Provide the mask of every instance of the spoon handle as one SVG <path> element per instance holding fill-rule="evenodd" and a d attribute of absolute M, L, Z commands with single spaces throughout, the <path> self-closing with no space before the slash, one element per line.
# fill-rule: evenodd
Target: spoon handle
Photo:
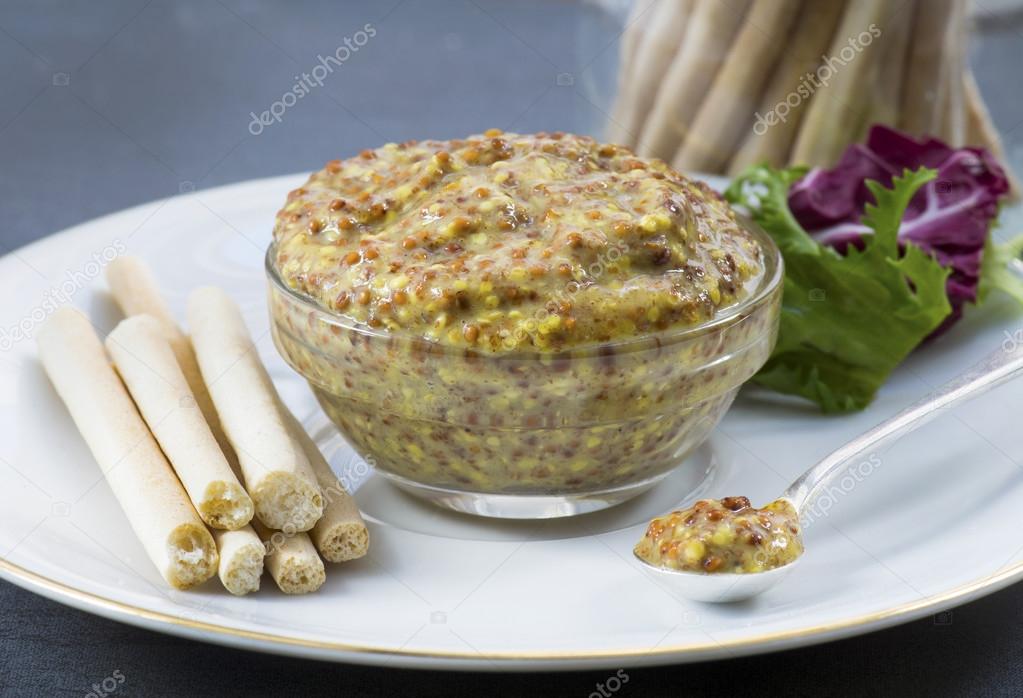
<path fill-rule="evenodd" d="M 1023 371 L 1023 351 L 1018 343 L 1010 339 L 976 365 L 897 414 L 850 441 L 827 456 L 795 480 L 783 494 L 801 514 L 818 493 L 834 476 L 845 472 L 845 467 L 851 460 L 894 440 L 936 417 L 943 411 L 982 394 L 1015 377 Z"/>

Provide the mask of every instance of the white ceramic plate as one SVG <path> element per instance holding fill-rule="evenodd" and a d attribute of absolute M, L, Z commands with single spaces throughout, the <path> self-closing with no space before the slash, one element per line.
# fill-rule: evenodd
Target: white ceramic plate
<path fill-rule="evenodd" d="M 151 261 L 175 311 L 181 316 L 187 292 L 200 284 L 220 284 L 241 302 L 261 351 L 287 401 L 315 427 L 319 417 L 306 385 L 280 361 L 267 335 L 262 258 L 275 211 L 302 176 L 249 182 L 149 204 L 70 229 L 0 259 L 0 575 L 32 591 L 106 617 L 195 639 L 254 649 L 326 659 L 414 667 L 489 669 L 593 668 L 673 663 L 754 653 L 820 642 L 904 622 L 992 592 L 1023 576 L 1023 479 L 1017 459 L 1023 454 L 1023 429 L 1018 428 L 1023 383 L 1011 384 L 920 430 L 838 483 L 831 512 L 808 528 L 806 557 L 785 584 L 752 602 L 731 606 L 702 605 L 675 598 L 643 572 L 630 553 L 648 518 L 678 505 L 684 482 L 674 475 L 645 496 L 612 510 L 571 520 L 527 523 L 475 519 L 433 509 L 400 493 L 372 473 L 343 445 L 333 456 L 334 465 L 361 476 L 357 497 L 371 522 L 372 552 L 365 560 L 329 568 L 327 584 L 316 595 L 284 597 L 265 579 L 262 592 L 234 599 L 212 582 L 195 592 L 170 592 L 150 564 L 36 360 L 32 333 L 56 304 L 69 302 L 87 311 L 101 330 L 110 330 L 118 317 L 105 291 L 100 267 L 116 253 L 138 254 Z M 717 464 L 703 491 L 712 496 L 746 494 L 759 503 L 770 499 L 814 460 L 962 370 L 1003 341 L 1023 341 L 1023 321 L 1008 302 L 995 301 L 909 360 L 866 413 L 833 417 L 748 389 L 708 443 L 694 457 L 700 467 Z"/>

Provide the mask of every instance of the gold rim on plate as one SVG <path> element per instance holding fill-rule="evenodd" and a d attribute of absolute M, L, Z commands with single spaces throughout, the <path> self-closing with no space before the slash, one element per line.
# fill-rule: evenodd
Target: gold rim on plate
<path fill-rule="evenodd" d="M 318 650 L 327 650 L 377 656 L 403 657 L 430 660 L 457 660 L 473 662 L 504 661 L 568 662 L 574 660 L 596 661 L 641 658 L 668 660 L 695 653 L 749 648 L 773 642 L 805 639 L 859 628 L 871 624 L 913 615 L 920 611 L 945 608 L 980 591 L 991 593 L 1005 587 L 1023 575 L 1023 561 L 1000 571 L 943 593 L 844 621 L 787 631 L 781 631 L 735 640 L 694 643 L 655 648 L 588 651 L 565 651 L 538 653 L 413 650 L 291 637 L 262 631 L 245 630 L 203 621 L 192 620 L 135 606 L 82 590 L 44 576 L 0 558 L 0 576 L 22 588 L 82 610 L 109 611 L 111 618 L 151 630 L 141 620 L 157 621 L 169 633 L 178 628 L 211 633 L 231 644 L 231 638 Z M 836 635 L 822 640 L 838 639 L 847 635 Z"/>

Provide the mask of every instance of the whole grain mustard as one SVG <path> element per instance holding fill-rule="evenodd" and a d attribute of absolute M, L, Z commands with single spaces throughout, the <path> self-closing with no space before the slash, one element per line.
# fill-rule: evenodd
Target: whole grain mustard
<path fill-rule="evenodd" d="M 710 189 L 675 172 L 659 160 L 640 159 L 624 148 L 566 134 L 515 135 L 494 130 L 462 140 L 392 143 L 344 161 L 332 161 L 291 194 L 275 220 L 276 266 L 288 284 L 327 308 L 373 328 L 409 333 L 448 345 L 462 345 L 489 352 L 516 350 L 556 350 L 702 323 L 744 295 L 747 282 L 762 273 L 759 245 L 735 220 L 733 211 Z"/>
<path fill-rule="evenodd" d="M 802 554 L 803 548 L 798 517 L 792 505 L 784 500 L 775 501 L 760 509 L 753 508 L 747 498 L 739 496 L 713 500 L 700 500 L 691 508 L 675 511 L 652 520 L 634 551 L 639 558 L 655 566 L 686 571 L 708 573 L 756 573 L 780 567 L 792 562 Z"/>
<path fill-rule="evenodd" d="M 278 215 L 268 261 L 271 267 L 270 306 L 274 339 L 286 361 L 309 380 L 324 410 L 350 443 L 380 472 L 403 483 L 452 491 L 523 495 L 585 496 L 650 486 L 680 464 L 705 438 L 730 405 L 740 385 L 762 366 L 774 346 L 781 295 L 775 251 L 767 265 L 766 239 L 749 232 L 715 193 L 657 161 L 638 158 L 624 148 L 568 134 L 517 135 L 491 131 L 462 140 L 389 144 L 344 161 L 332 161 L 291 194 Z M 686 333 L 714 318 L 715 326 Z"/>

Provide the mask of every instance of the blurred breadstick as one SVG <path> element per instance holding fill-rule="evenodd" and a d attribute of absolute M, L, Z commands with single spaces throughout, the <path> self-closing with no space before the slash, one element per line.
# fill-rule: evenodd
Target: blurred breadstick
<path fill-rule="evenodd" d="M 989 150 L 1001 163 L 1006 164 L 1006 159 L 1003 144 L 984 101 L 972 70 L 966 69 L 963 73 L 964 92 L 967 109 L 966 132 L 966 145 L 976 147 L 983 147 Z"/>
<path fill-rule="evenodd" d="M 308 534 L 323 558 L 330 562 L 341 562 L 361 558 L 368 552 L 369 538 L 367 528 L 355 501 L 335 475 L 315 443 L 291 412 L 282 403 L 281 407 L 293 436 L 303 449 L 316 475 L 325 501 L 323 516 Z"/>
<path fill-rule="evenodd" d="M 657 0 L 638 0 L 632 4 L 622 36 L 620 53 L 622 66 L 628 68 L 632 66 L 645 31 L 649 29 L 651 19 L 657 4 Z"/>
<path fill-rule="evenodd" d="M 218 557 L 215 543 L 109 362 L 102 345 L 87 318 L 77 311 L 66 306 L 54 312 L 38 336 L 39 355 L 45 369 L 91 451 L 127 518 L 149 557 L 167 582 L 175 588 L 186 589 L 208 580 L 217 571 Z"/>
<path fill-rule="evenodd" d="M 672 162 L 675 168 L 684 171 L 720 172 L 725 169 L 751 120 L 749 116 L 757 105 L 764 86 L 787 44 L 783 39 L 788 36 L 800 4 L 798 0 L 773 0 L 769 2 L 755 2 L 744 19 L 729 53 L 694 118 L 692 127 L 685 136 Z"/>
<path fill-rule="evenodd" d="M 894 6 L 894 10 L 887 18 L 880 41 L 881 59 L 874 64 L 874 74 L 869 81 L 877 87 L 868 91 L 868 99 L 871 105 L 868 123 L 880 123 L 893 126 L 898 123 L 908 57 L 912 49 L 910 42 L 917 0 L 905 0 Z"/>
<path fill-rule="evenodd" d="M 972 70 L 966 69 L 963 74 L 963 87 L 966 106 L 965 145 L 986 148 L 1002 164 L 1010 183 L 1010 195 L 1015 202 L 1019 200 L 1021 191 L 1020 182 L 1011 168 L 1000 137 L 984 102 Z"/>
<path fill-rule="evenodd" d="M 648 26 L 636 50 L 635 65 L 621 91 L 622 111 L 614 135 L 621 136 L 612 140 L 629 144 L 636 143 L 643 127 L 643 122 L 653 103 L 670 64 L 687 30 L 687 20 L 693 0 L 661 0 L 657 6 L 648 11 L 653 13 Z"/>
<path fill-rule="evenodd" d="M 651 110 L 641 130 L 637 154 L 669 160 L 688 132 L 692 121 L 726 57 L 745 14 L 748 0 L 721 2 L 710 0 L 697 0 L 689 15 L 684 37 L 676 37 L 682 44 L 664 75 L 659 77 L 660 87 L 652 104 L 643 105 L 644 111 Z"/>
<path fill-rule="evenodd" d="M 192 392 L 198 406 L 229 464 L 237 470 L 236 457 L 220 425 L 220 421 L 202 378 L 191 343 L 175 321 L 161 293 L 150 268 L 141 259 L 125 255 L 111 262 L 106 270 L 106 278 L 115 301 L 127 317 L 145 313 L 159 320 L 161 329 L 170 345 Z"/>
<path fill-rule="evenodd" d="M 310 530 L 323 513 L 323 500 L 316 478 L 302 449 L 292 437 L 277 407 L 279 398 L 271 380 L 259 358 L 239 310 L 233 301 L 220 289 L 207 287 L 193 291 L 188 302 L 188 316 L 194 348 L 202 374 L 226 434 L 237 454 L 246 487 L 255 504 L 256 517 L 267 526 L 278 530 L 290 526 L 299 531 Z"/>
<path fill-rule="evenodd" d="M 966 109 L 962 72 L 966 64 L 966 8 L 964 0 L 953 0 L 947 30 L 941 75 L 943 86 L 941 93 L 941 107 L 938 113 L 938 124 L 935 132 L 937 136 L 947 143 L 955 147 L 964 145 Z"/>
<path fill-rule="evenodd" d="M 638 0 L 632 3 L 621 38 L 618 63 L 617 90 L 611 117 L 609 121 L 608 136 L 610 141 L 634 147 L 636 138 L 624 130 L 621 124 L 625 108 L 624 90 L 632 81 L 636 54 L 642 38 L 647 30 L 656 5 L 656 0 Z"/>
<path fill-rule="evenodd" d="M 793 43 L 783 54 L 779 64 L 770 80 L 750 128 L 728 168 L 729 174 L 735 174 L 751 165 L 765 163 L 780 167 L 787 163 L 790 149 L 815 86 L 815 74 L 822 56 L 827 50 L 845 5 L 844 0 L 810 0 L 800 9 L 800 16 L 793 32 Z M 799 99 L 793 107 L 791 94 Z M 777 113 L 780 106 L 786 111 L 784 115 Z"/>
<path fill-rule="evenodd" d="M 253 516 L 253 503 L 226 460 L 203 415 L 157 320 L 146 313 L 124 319 L 107 338 L 106 346 L 131 396 L 203 520 L 213 528 L 234 530 L 246 525 Z"/>
<path fill-rule="evenodd" d="M 265 545 L 252 527 L 247 525 L 237 530 L 230 531 L 220 530 L 213 531 L 220 557 L 218 575 L 223 585 L 231 594 L 239 596 L 258 591 L 264 567 Z"/>
<path fill-rule="evenodd" d="M 947 87 L 947 82 L 941 78 L 946 65 L 944 58 L 949 30 L 957 15 L 956 0 L 927 0 L 918 3 L 914 16 L 910 53 L 903 83 L 899 128 L 915 135 L 936 135 L 940 124 L 940 115 L 944 99 L 943 92 Z"/>
<path fill-rule="evenodd" d="M 857 42 L 861 49 L 857 52 L 850 43 L 865 33 L 875 39 L 883 33 L 881 27 L 886 9 L 885 0 L 857 0 L 847 4 L 829 51 L 829 58 L 845 63 L 834 69 L 829 83 L 817 90 L 812 97 L 794 144 L 790 160 L 793 164 L 818 165 L 829 165 L 835 162 L 850 142 L 855 141 L 867 117 L 868 106 L 863 98 L 865 91 L 871 88 L 869 81 L 875 62 L 880 60 L 879 51 L 873 50 L 865 40 Z M 843 57 L 843 51 L 853 53 L 847 61 Z"/>
<path fill-rule="evenodd" d="M 294 533 L 270 530 L 256 522 L 252 524 L 264 543 L 266 552 L 265 565 L 281 591 L 287 594 L 301 594 L 316 591 L 325 581 L 325 570 L 324 565 L 308 535 L 300 532 Z"/>

